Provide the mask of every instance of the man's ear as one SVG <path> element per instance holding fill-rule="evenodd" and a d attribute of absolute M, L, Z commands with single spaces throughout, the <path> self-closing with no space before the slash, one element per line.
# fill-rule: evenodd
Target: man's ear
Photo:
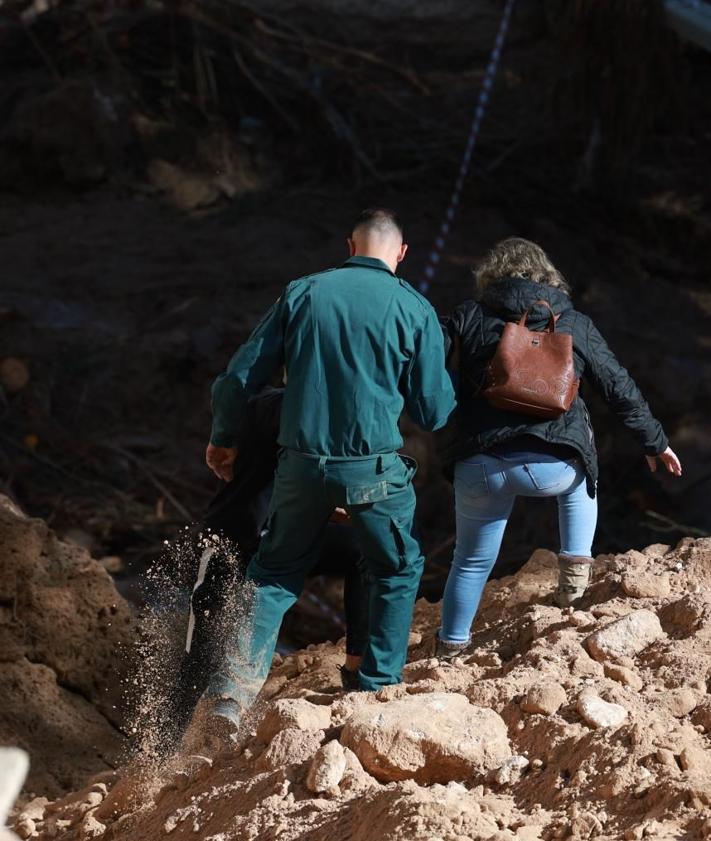
<path fill-rule="evenodd" d="M 408 244 L 403 243 L 400 248 L 399 252 L 396 259 L 398 263 L 402 262 L 406 255 L 408 248 Z"/>
<path fill-rule="evenodd" d="M 347 241 L 349 253 L 350 258 L 351 257 L 355 256 L 356 250 L 356 248 L 354 240 L 348 237 Z"/>

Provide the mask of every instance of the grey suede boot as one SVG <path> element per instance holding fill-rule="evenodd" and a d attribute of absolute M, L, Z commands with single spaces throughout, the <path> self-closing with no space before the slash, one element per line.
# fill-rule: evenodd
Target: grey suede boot
<path fill-rule="evenodd" d="M 435 659 L 451 660 L 463 654 L 470 646 L 471 640 L 461 643 L 454 643 L 441 640 L 437 634 L 436 639 Z"/>
<path fill-rule="evenodd" d="M 590 580 L 593 559 L 589 557 L 565 555 L 561 554 L 559 558 L 559 575 L 558 586 L 554 594 L 554 599 L 557 605 L 562 608 L 576 606 L 584 594 Z"/>

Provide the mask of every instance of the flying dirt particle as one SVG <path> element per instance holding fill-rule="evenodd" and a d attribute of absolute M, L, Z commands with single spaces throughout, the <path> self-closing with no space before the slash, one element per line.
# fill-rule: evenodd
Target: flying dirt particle
<path fill-rule="evenodd" d="M 195 578 L 200 554 L 199 547 L 205 542 L 203 534 L 190 535 L 168 544 L 168 548 L 147 571 L 143 587 L 145 600 L 149 607 L 142 621 L 138 657 L 139 665 L 129 699 L 135 711 L 130 731 L 137 736 L 133 749 L 132 761 L 140 764 L 142 768 L 157 770 L 165 760 L 165 746 L 178 743 L 180 736 L 170 711 L 177 693 L 185 691 L 189 687 L 179 685 L 189 618 L 189 590 L 182 582 L 192 582 Z M 217 652 L 223 652 L 227 644 L 249 620 L 253 588 L 242 578 L 240 550 L 235 543 L 218 535 L 211 535 L 211 549 L 230 570 L 230 586 L 219 613 L 211 622 L 211 642 Z"/>

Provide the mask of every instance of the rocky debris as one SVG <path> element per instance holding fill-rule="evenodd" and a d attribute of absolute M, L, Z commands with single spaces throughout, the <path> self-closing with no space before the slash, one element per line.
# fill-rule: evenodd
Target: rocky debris
<path fill-rule="evenodd" d="M 625 575 L 622 580 L 622 588 L 626 594 L 632 598 L 638 599 L 643 598 L 658 598 L 668 596 L 671 591 L 670 577 L 668 573 L 664 572 L 657 574 L 650 572 L 638 572 Z"/>
<path fill-rule="evenodd" d="M 0 656 L 3 672 L 3 701 L 0 707 L 0 742 L 25 747 L 31 758 L 27 787 L 28 791 L 53 797 L 82 785 L 87 778 L 116 762 L 126 740 L 116 726 L 121 723 L 123 680 L 136 631 L 130 608 L 116 590 L 109 574 L 82 548 L 59 541 L 44 522 L 24 516 L 10 500 L 0 496 Z"/>
<path fill-rule="evenodd" d="M 331 712 L 329 706 L 314 704 L 304 699 L 299 698 L 293 699 L 279 699 L 269 707 L 257 730 L 257 738 L 268 744 L 280 731 L 291 729 L 306 731 L 327 729 L 331 723 Z"/>
<path fill-rule="evenodd" d="M 348 793 L 355 794 L 359 794 L 370 789 L 380 786 L 373 776 L 366 772 L 355 754 L 348 748 L 343 748 L 346 761 L 346 767 L 338 787 L 342 794 Z"/>
<path fill-rule="evenodd" d="M 693 711 L 691 718 L 694 725 L 701 728 L 707 733 L 711 733 L 711 697 L 707 697 L 700 702 Z"/>
<path fill-rule="evenodd" d="M 586 839 L 593 838 L 602 834 L 603 826 L 598 815 L 592 811 L 578 808 L 573 810 L 572 818 L 570 824 L 571 835 L 575 839 Z"/>
<path fill-rule="evenodd" d="M 571 613 L 551 606 L 549 559 L 540 551 L 524 570 L 525 588 L 506 578 L 487 585 L 469 654 L 446 665 L 432 658 L 430 642 L 439 623 L 439 605 L 418 602 L 404 683 L 376 693 L 344 693 L 336 689 L 343 648 L 328 642 L 274 661 L 269 690 L 255 707 L 255 716 L 235 749 L 201 765 L 183 760 L 180 767 L 153 770 L 158 779 L 136 782 L 131 773 L 108 775 L 81 791 L 54 802 L 34 801 L 18 817 L 16 826 L 40 841 L 83 841 L 88 838 L 152 841 L 163 834 L 223 841 L 323 841 L 341 837 L 357 841 L 421 841 L 467 839 L 550 841 L 557 839 L 703 838 L 711 804 L 708 680 L 711 670 L 711 643 L 706 635 L 701 602 L 711 596 L 711 541 L 684 542 L 678 550 L 629 553 L 623 558 L 599 559 L 585 610 Z M 654 605 L 666 632 L 643 644 L 627 630 L 621 638 L 633 644 L 598 661 L 586 653 L 591 636 L 615 633 L 631 618 L 634 632 L 639 618 L 638 602 L 619 589 L 619 570 L 658 571 L 661 563 L 673 578 L 674 596 L 662 597 Z M 685 569 L 671 573 L 681 558 Z"/>
<path fill-rule="evenodd" d="M 667 748 L 660 748 L 655 755 L 658 762 L 668 768 L 677 769 L 678 767 L 675 755 L 673 751 Z"/>
<path fill-rule="evenodd" d="M 677 718 L 682 718 L 692 712 L 698 704 L 699 699 L 696 693 L 690 689 L 685 687 L 681 687 L 664 693 L 664 704 L 672 715 Z"/>
<path fill-rule="evenodd" d="M 514 784 L 519 781 L 522 775 L 529 766 L 529 761 L 526 757 L 519 755 L 515 755 L 504 761 L 500 767 L 493 772 L 491 779 L 496 783 L 501 786 Z"/>
<path fill-rule="evenodd" d="M 586 691 L 581 694 L 577 703 L 577 709 L 584 721 L 592 727 L 597 728 L 619 727 L 627 719 L 628 711 L 621 705 L 604 701 L 592 691 Z"/>
<path fill-rule="evenodd" d="M 629 687 L 634 690 L 640 690 L 643 686 L 643 681 L 633 669 L 618 664 L 610 663 L 604 663 L 604 672 L 605 676 Z"/>
<path fill-rule="evenodd" d="M 26 821 L 34 823 L 40 822 L 43 820 L 46 808 L 50 801 L 45 797 L 37 797 L 25 804 L 16 819 L 16 823 Z"/>
<path fill-rule="evenodd" d="M 365 769 L 377 779 L 384 782 L 412 779 L 422 784 L 471 778 L 485 773 L 510 756 L 506 727 L 502 719 L 492 710 L 474 706 L 463 695 L 435 692 L 389 701 L 355 712 L 347 721 L 340 740 L 355 753 Z"/>
<path fill-rule="evenodd" d="M 258 759 L 257 766 L 260 770 L 271 770 L 291 764 L 304 762 L 311 758 L 319 749 L 325 737 L 324 730 L 301 730 L 293 728 L 288 728 L 275 734 L 268 746 Z"/>
<path fill-rule="evenodd" d="M 306 786 L 311 792 L 316 793 L 331 791 L 338 786 L 346 770 L 347 762 L 344 749 L 338 741 L 332 740 L 318 750 L 311 763 L 306 780 Z"/>
<path fill-rule="evenodd" d="M 487 606 L 492 610 L 499 606 L 507 608 L 541 601 L 543 596 L 552 592 L 557 584 L 558 572 L 558 555 L 548 550 L 536 549 L 525 566 L 514 575 L 490 582 L 486 587 L 490 592 Z"/>
<path fill-rule="evenodd" d="M 711 602 L 707 592 L 694 592 L 685 594 L 682 598 L 665 605 L 659 610 L 659 617 L 666 629 L 677 635 L 692 635 L 706 628 L 711 628 Z M 690 574 L 688 578 L 693 579 Z"/>
<path fill-rule="evenodd" d="M 705 749 L 697 746 L 688 746 L 683 749 L 679 758 L 682 769 L 689 771 L 701 773 L 705 776 L 711 775 L 711 751 Z"/>
<path fill-rule="evenodd" d="M 525 712 L 534 714 L 551 715 L 557 712 L 560 707 L 566 703 L 567 697 L 564 689 L 559 683 L 549 683 L 545 684 L 538 684 L 531 687 L 521 703 L 521 709 Z"/>
<path fill-rule="evenodd" d="M 592 657 L 599 662 L 607 660 L 618 660 L 624 657 L 633 657 L 653 642 L 663 636 L 662 626 L 656 614 L 647 609 L 633 611 L 588 637 L 587 646 Z"/>
<path fill-rule="evenodd" d="M 151 185 L 164 195 L 165 199 L 178 209 L 184 211 L 192 211 L 212 205 L 222 197 L 229 199 L 264 189 L 272 183 L 273 177 L 264 166 L 264 161 L 255 157 L 246 145 L 231 145 L 229 135 L 213 135 L 210 143 L 198 142 L 196 166 L 187 167 L 158 158 L 148 161 L 146 174 Z"/>

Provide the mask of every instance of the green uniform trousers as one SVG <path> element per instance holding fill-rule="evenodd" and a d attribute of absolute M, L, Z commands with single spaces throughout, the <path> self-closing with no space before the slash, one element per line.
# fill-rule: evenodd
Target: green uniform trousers
<path fill-rule="evenodd" d="M 270 511 L 259 548 L 246 574 L 256 584 L 251 622 L 235 632 L 234 640 L 229 641 L 220 671 L 213 676 L 206 695 L 236 702 L 240 710 L 251 704 L 268 674 L 283 616 L 298 599 L 307 574 L 318 554 L 317 550 L 334 507 L 344 507 L 349 514 L 361 546 L 369 584 L 369 639 L 359 676 L 362 690 L 372 690 L 399 682 L 406 657 L 413 608 L 424 563 L 418 541 L 413 534 L 415 495 L 412 482 L 417 463 L 396 453 L 347 459 L 313 456 L 290 450 L 281 450 Z"/>

